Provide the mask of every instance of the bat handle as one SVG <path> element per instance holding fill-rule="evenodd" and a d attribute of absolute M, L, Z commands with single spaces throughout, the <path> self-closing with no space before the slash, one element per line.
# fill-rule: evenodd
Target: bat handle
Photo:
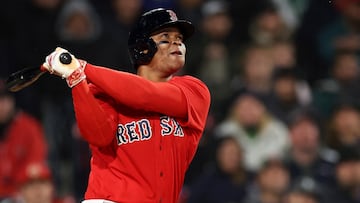
<path fill-rule="evenodd" d="M 72 62 L 72 58 L 70 54 L 71 53 L 66 52 L 65 53 L 61 53 L 59 57 L 60 62 L 63 64 L 70 64 Z"/>

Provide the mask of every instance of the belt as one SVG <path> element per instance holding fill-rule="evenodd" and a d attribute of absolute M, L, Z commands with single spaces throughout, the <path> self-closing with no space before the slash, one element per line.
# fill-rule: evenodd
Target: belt
<path fill-rule="evenodd" d="M 88 200 L 84 200 L 80 203 L 115 203 L 117 202 L 109 201 L 111 200 L 99 199 L 90 199 Z"/>

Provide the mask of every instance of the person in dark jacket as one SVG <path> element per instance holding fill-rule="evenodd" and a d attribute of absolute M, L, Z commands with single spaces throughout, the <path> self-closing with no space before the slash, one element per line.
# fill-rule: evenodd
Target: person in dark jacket
<path fill-rule="evenodd" d="M 246 194 L 247 186 L 250 182 L 252 175 L 244 169 L 242 162 L 243 156 L 243 151 L 234 137 L 230 136 L 225 136 L 217 140 L 215 155 L 215 161 L 213 167 L 208 170 L 193 183 L 190 187 L 189 196 L 186 203 L 217 203 L 242 202 Z"/>

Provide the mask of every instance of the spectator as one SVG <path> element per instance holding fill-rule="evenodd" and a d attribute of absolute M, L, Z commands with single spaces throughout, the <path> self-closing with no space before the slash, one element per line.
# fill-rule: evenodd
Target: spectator
<path fill-rule="evenodd" d="M 249 30 L 252 43 L 259 45 L 271 45 L 275 42 L 281 40 L 286 40 L 290 39 L 294 31 L 290 27 L 284 20 L 280 14 L 276 7 L 273 3 L 269 3 L 266 8 L 256 15 L 254 19 L 250 25 Z"/>
<path fill-rule="evenodd" d="M 330 118 L 327 127 L 328 133 L 326 137 L 326 142 L 328 146 L 335 150 L 340 151 L 344 148 L 352 148 L 360 150 L 360 113 L 358 109 L 354 106 L 348 105 L 344 105 L 342 106 L 338 106 Z"/>
<path fill-rule="evenodd" d="M 100 36 L 101 32 L 101 27 L 100 20 L 91 6 L 86 0 L 77 0 L 75 1 L 70 1 L 65 4 L 62 9 L 59 15 L 57 29 L 57 34 L 61 41 L 71 41 L 83 43 L 96 39 Z"/>
<path fill-rule="evenodd" d="M 271 101 L 269 107 L 269 111 L 272 113 L 283 122 L 288 125 L 290 123 L 291 119 L 297 112 L 301 111 L 306 108 L 312 108 L 309 100 L 311 100 L 308 95 L 311 93 L 309 88 L 302 80 L 298 78 L 293 68 L 278 68 L 274 71 L 273 78 L 273 85 Z"/>
<path fill-rule="evenodd" d="M 358 87 L 360 84 L 360 64 L 357 59 L 355 53 L 351 51 L 338 51 L 335 56 L 333 62 L 331 70 L 330 75 L 327 79 L 322 80 L 314 86 L 314 104 L 324 116 L 326 118 L 331 115 L 331 113 L 336 106 L 346 103 L 354 105 L 360 105 L 360 91 Z"/>
<path fill-rule="evenodd" d="M 302 112 L 295 116 L 289 127 L 289 134 L 291 141 L 291 145 L 287 154 L 286 165 L 289 169 L 290 173 L 291 181 L 294 184 L 303 180 L 306 180 L 322 187 L 326 190 L 326 186 L 329 186 L 334 183 L 335 166 L 337 161 L 337 153 L 325 147 L 321 141 L 321 125 L 316 121 L 314 116 L 309 113 Z"/>
<path fill-rule="evenodd" d="M 290 182 L 289 171 L 281 161 L 275 159 L 271 160 L 271 159 L 266 161 L 257 174 L 255 183 L 249 192 L 245 203 L 280 203 L 285 193 L 288 189 Z"/>
<path fill-rule="evenodd" d="M 251 39 L 249 28 L 258 14 L 262 12 L 267 8 L 269 7 L 269 4 L 271 4 L 271 0 L 263 0 L 259 1 L 247 0 L 243 0 L 239 1 L 226 1 L 230 3 L 229 10 L 230 16 L 231 16 L 234 22 L 234 26 L 232 35 L 236 36 L 236 40 L 242 45 L 243 44 L 247 44 Z"/>
<path fill-rule="evenodd" d="M 296 52 L 296 48 L 294 43 L 290 40 L 276 40 L 272 46 L 272 53 L 274 61 L 274 66 L 277 67 L 292 68 L 296 67 L 297 63 Z"/>
<path fill-rule="evenodd" d="M 360 202 L 360 184 L 359 175 L 360 157 L 359 152 L 351 148 L 347 148 L 340 151 L 340 160 L 336 167 L 336 173 L 335 178 L 336 176 L 337 183 L 335 187 L 333 187 L 333 191 L 329 194 L 330 197 L 328 203 L 356 203 Z"/>
<path fill-rule="evenodd" d="M 251 182 L 251 176 L 243 166 L 243 152 L 236 139 L 230 135 L 217 140 L 216 152 L 214 159 L 215 160 L 214 167 L 209 170 L 204 172 L 191 186 L 189 192 L 189 196 L 187 200 L 188 203 L 205 203 L 238 202 L 242 202 L 246 194 L 247 185 Z"/>
<path fill-rule="evenodd" d="M 254 94 L 246 92 L 236 97 L 226 120 L 219 124 L 219 125 L 216 129 L 216 136 L 221 137 L 228 134 L 231 134 L 235 136 L 242 147 L 244 151 L 244 165 L 246 169 L 255 172 L 260 169 L 265 160 L 272 158 L 283 158 L 285 151 L 289 146 L 288 134 L 288 130 L 285 124 L 274 117 L 269 113 L 261 100 Z"/>
<path fill-rule="evenodd" d="M 17 174 L 26 167 L 29 163 L 38 161 L 42 162 L 47 160 L 47 144 L 41 123 L 35 118 L 33 116 L 17 107 L 14 95 L 6 91 L 5 82 L 2 78 L 0 81 L 0 163 L 0 199 L 11 197 L 15 194 L 16 188 Z"/>
<path fill-rule="evenodd" d="M 252 92 L 258 95 L 267 106 L 270 100 L 272 83 L 272 78 L 273 72 L 275 68 L 274 61 L 271 51 L 271 47 L 252 44 L 246 48 L 239 58 L 239 61 L 237 73 L 232 77 L 231 86 L 233 92 L 238 92 L 244 89 L 248 91 Z"/>
<path fill-rule="evenodd" d="M 56 193 L 52 183 L 50 170 L 45 163 L 38 162 L 40 163 L 30 163 L 24 168 L 19 172 L 17 181 L 18 187 L 18 193 L 16 199 L 15 197 L 15 202 L 22 203 L 36 203 L 40 202 L 45 203 L 53 203 L 53 199 Z"/>

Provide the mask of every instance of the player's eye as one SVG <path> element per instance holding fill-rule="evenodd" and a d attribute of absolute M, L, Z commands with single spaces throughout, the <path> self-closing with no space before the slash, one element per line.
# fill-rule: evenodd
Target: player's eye
<path fill-rule="evenodd" d="M 165 32 L 161 35 L 161 39 L 169 39 L 169 34 Z"/>
<path fill-rule="evenodd" d="M 159 42 L 157 43 L 161 44 L 170 43 L 169 38 L 170 38 L 168 33 L 166 32 L 165 32 L 160 35 Z"/>
<path fill-rule="evenodd" d="M 182 43 L 183 39 L 183 35 L 179 35 L 178 37 L 177 35 L 177 40 L 181 41 Z"/>

